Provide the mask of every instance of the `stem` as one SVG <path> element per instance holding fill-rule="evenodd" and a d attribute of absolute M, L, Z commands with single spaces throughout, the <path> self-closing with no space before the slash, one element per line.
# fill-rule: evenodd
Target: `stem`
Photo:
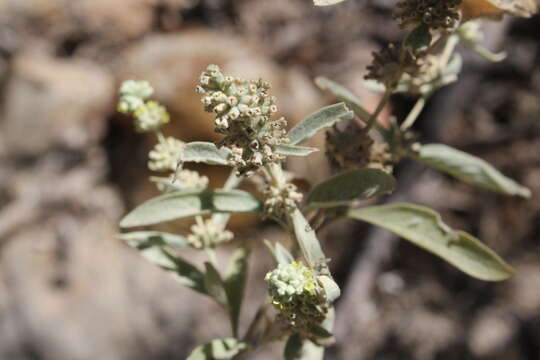
<path fill-rule="evenodd" d="M 401 125 L 401 130 L 404 131 L 410 128 L 414 123 L 424 108 L 427 101 L 427 99 L 428 95 L 422 95 L 416 102 L 414 106 L 409 113 L 404 121 Z"/>
<path fill-rule="evenodd" d="M 367 124 L 365 130 L 366 132 L 370 130 L 377 122 L 377 119 L 379 115 L 382 111 L 387 103 L 390 97 L 393 90 L 394 89 L 386 89 L 386 90 L 378 105 L 376 109 L 371 115 L 367 122 Z"/>
<path fill-rule="evenodd" d="M 239 186 L 244 178 L 243 176 L 236 176 L 236 168 L 233 168 L 223 187 L 224 190 L 230 190 L 234 189 Z M 211 220 L 216 224 L 219 224 L 224 229 L 230 219 L 231 215 L 222 213 L 216 213 L 211 216 Z"/>

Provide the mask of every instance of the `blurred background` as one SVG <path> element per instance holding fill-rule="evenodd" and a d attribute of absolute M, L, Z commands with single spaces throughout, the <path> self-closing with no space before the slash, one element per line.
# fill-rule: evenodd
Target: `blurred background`
<path fill-rule="evenodd" d="M 216 140 L 209 114 L 204 113 L 194 89 L 199 73 L 211 62 L 238 76 L 269 79 L 284 115 L 292 124 L 316 109 L 335 100 L 315 88 L 312 79 L 321 74 L 344 84 L 373 109 L 379 96 L 364 89 L 363 78 L 372 51 L 390 41 L 399 41 L 404 34 L 391 19 L 393 0 L 350 0 L 339 6 L 317 9 L 307 0 L 0 0 L 0 360 L 184 359 L 195 345 L 228 334 L 228 321 L 217 305 L 178 284 L 170 275 L 148 263 L 116 237 L 119 219 L 137 204 L 159 193 L 147 179 L 146 156 L 154 140 L 149 136 L 134 133 L 131 120 L 115 112 L 116 88 L 125 79 L 145 79 L 156 88 L 156 98 L 170 109 L 173 121 L 163 130 L 184 140 Z M 416 164 L 403 163 L 396 170 L 399 187 L 395 194 L 380 201 L 407 200 L 429 205 L 441 212 L 446 222 L 478 236 L 516 268 L 517 275 L 503 283 L 487 283 L 472 279 L 412 245 L 358 223 L 340 222 L 322 234 L 334 274 L 345 292 L 337 304 L 337 344 L 328 351 L 327 359 L 540 360 L 540 16 L 485 23 L 485 47 L 510 54 L 506 60 L 494 65 L 461 48 L 465 66 L 460 81 L 437 92 L 416 125 L 423 142 L 443 142 L 486 159 L 533 191 L 532 199 L 509 198 L 467 186 Z M 244 327 L 265 297 L 264 274 L 273 266 L 261 240 L 290 241 L 273 224 L 236 216 L 231 226 L 237 237 L 250 240 L 254 251 L 242 321 Z M 292 160 L 287 166 L 314 184 L 330 174 L 322 151 L 308 159 Z M 387 112 L 403 117 L 414 102 L 414 98 L 395 96 Z M 226 169 L 199 167 L 200 171 L 212 177 L 212 185 L 219 186 L 226 176 Z M 277 344 L 254 354 L 253 359 L 278 359 L 283 348 Z M 168 231 L 186 231 L 187 223 L 167 225 Z M 203 259 L 201 254 L 189 253 L 191 260 Z M 222 259 L 231 250 L 226 247 L 219 252 Z M 324 142 L 321 136 L 312 143 L 319 146 Z"/>

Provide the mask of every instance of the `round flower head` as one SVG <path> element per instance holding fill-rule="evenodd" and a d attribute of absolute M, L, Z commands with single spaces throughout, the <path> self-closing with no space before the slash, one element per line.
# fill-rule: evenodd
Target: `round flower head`
<path fill-rule="evenodd" d="M 155 145 L 155 147 L 150 151 L 149 156 L 150 159 L 148 163 L 149 170 L 158 171 L 175 171 L 177 168 L 181 159 L 181 154 L 184 148 L 185 144 L 181 141 L 172 137 L 167 137 Z"/>
<path fill-rule="evenodd" d="M 235 166 L 241 174 L 245 174 L 267 163 L 283 161 L 283 157 L 275 152 L 275 146 L 288 142 L 285 129 L 286 121 L 282 118 L 273 121 L 271 117 L 277 112 L 276 99 L 268 94 L 270 85 L 262 80 L 251 81 L 224 75 L 218 66 L 210 65 L 201 75 L 199 84 L 195 90 L 203 96 L 201 100 L 206 111 L 215 114 L 214 124 L 215 131 L 225 136 L 219 145 L 227 147 L 233 152 L 230 158 L 231 165 Z"/>
<path fill-rule="evenodd" d="M 140 106 L 135 110 L 133 114 L 135 118 L 135 127 L 138 132 L 147 132 L 154 131 L 158 129 L 164 124 L 168 123 L 170 119 L 169 115 L 165 108 L 155 101 L 149 101 L 144 104 Z"/>
<path fill-rule="evenodd" d="M 138 108 L 143 105 L 145 100 L 151 96 L 154 92 L 154 90 L 147 81 L 141 81 L 129 80 L 124 82 L 123 82 L 119 90 L 120 98 L 118 105 L 118 111 L 125 114 L 129 114 L 133 112 Z"/>
<path fill-rule="evenodd" d="M 197 218 L 197 223 L 192 226 L 191 229 L 192 233 L 188 235 L 187 239 L 192 246 L 199 249 L 209 248 L 213 248 L 222 243 L 232 240 L 234 236 L 232 232 L 224 229 L 221 225 L 215 223 L 212 219 L 204 220 Z"/>

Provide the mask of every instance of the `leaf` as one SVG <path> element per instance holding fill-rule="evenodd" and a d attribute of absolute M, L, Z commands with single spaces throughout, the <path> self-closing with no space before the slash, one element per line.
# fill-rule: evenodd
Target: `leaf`
<path fill-rule="evenodd" d="M 275 150 L 278 154 L 286 156 L 306 156 L 314 152 L 320 151 L 317 149 L 312 147 L 308 147 L 291 145 L 278 145 Z"/>
<path fill-rule="evenodd" d="M 209 343 L 199 346 L 193 350 L 193 351 L 186 360 L 229 360 L 238 354 L 243 350 L 247 348 L 246 344 L 234 338 L 226 338 L 224 339 L 218 339 L 214 340 Z"/>
<path fill-rule="evenodd" d="M 352 93 L 347 89 L 339 84 L 331 80 L 324 77 L 317 77 L 315 80 L 316 85 L 322 90 L 327 90 L 333 94 L 337 99 L 343 101 L 358 117 L 364 121 L 369 121 L 371 114 L 360 105 L 360 100 Z M 384 86 L 382 90 L 384 92 Z"/>
<path fill-rule="evenodd" d="M 453 230 L 443 223 L 439 214 L 427 207 L 404 203 L 398 203 L 389 205 L 374 206 L 351 210 L 347 213 L 349 218 L 360 220 L 379 226 L 437 255 L 464 272 L 476 278 L 488 281 L 499 281 L 509 278 L 513 273 L 513 269 L 489 248 L 472 236 L 464 232 Z"/>
<path fill-rule="evenodd" d="M 224 283 L 219 273 L 211 263 L 205 261 L 206 272 L 204 278 L 204 283 L 207 294 L 213 298 L 220 304 L 224 306 L 228 305 L 226 292 Z"/>
<path fill-rule="evenodd" d="M 297 124 L 289 131 L 288 136 L 291 145 L 296 145 L 306 141 L 312 137 L 317 132 L 324 128 L 329 127 L 339 121 L 351 119 L 353 118 L 353 113 L 346 107 L 344 103 L 333 104 L 322 108 L 305 118 Z"/>
<path fill-rule="evenodd" d="M 315 232 L 311 227 L 301 212 L 297 208 L 289 215 L 293 226 L 295 235 L 304 257 L 309 266 L 318 270 L 320 268 L 326 268 L 326 258 L 323 252 L 319 241 L 316 236 Z"/>
<path fill-rule="evenodd" d="M 186 144 L 182 152 L 182 162 L 193 162 L 204 163 L 212 165 L 229 165 L 229 157 L 231 153 L 228 149 L 223 147 L 219 149 L 214 143 L 206 142 L 191 142 Z"/>
<path fill-rule="evenodd" d="M 471 184 L 493 191 L 508 195 L 515 195 L 527 198 L 531 196 L 530 190 L 511 179 L 505 176 L 491 165 L 485 161 L 472 155 L 442 144 L 428 144 L 422 146 L 418 155 L 412 157 L 419 161 Z"/>
<path fill-rule="evenodd" d="M 318 280 L 325 292 L 327 300 L 330 302 L 334 302 L 340 295 L 341 291 L 339 287 L 335 281 L 330 277 L 325 275 L 323 275 L 318 277 Z"/>
<path fill-rule="evenodd" d="M 315 7 L 316 6 L 329 6 L 337 4 L 346 0 L 314 0 Z"/>
<path fill-rule="evenodd" d="M 176 255 L 171 254 L 167 249 L 167 245 L 183 247 L 186 245 L 183 241 L 183 237 L 177 236 L 172 234 L 153 232 L 135 232 L 126 234 L 122 234 L 121 238 L 125 240 L 131 246 L 137 249 L 145 259 L 167 271 L 172 273 L 173 277 L 183 285 L 206 295 L 204 283 L 204 274 L 195 266 Z M 146 235 L 148 240 L 143 240 Z"/>
<path fill-rule="evenodd" d="M 285 360 L 322 360 L 324 356 L 324 347 L 316 345 L 312 342 L 308 340 L 302 340 L 298 334 L 292 334 L 289 338 L 286 344 L 284 352 L 284 356 Z"/>
<path fill-rule="evenodd" d="M 377 169 L 363 168 L 365 169 L 356 169 L 339 174 L 315 186 L 307 197 L 305 205 L 308 208 L 322 208 L 339 206 L 348 204 L 353 201 L 367 199 L 375 196 L 392 192 L 395 188 L 396 183 L 394 177 L 383 170 Z"/>
<path fill-rule="evenodd" d="M 235 213 L 238 212 L 258 212 L 261 208 L 261 202 L 247 192 L 239 190 L 186 190 L 176 192 L 168 193 L 149 200 L 135 208 L 121 220 L 120 226 L 124 228 L 138 226 L 150 225 L 177 219 L 215 212 Z"/>
<path fill-rule="evenodd" d="M 286 248 L 278 242 L 276 242 L 274 246 L 270 241 L 269 241 L 265 239 L 264 241 L 265 245 L 269 248 L 277 265 L 282 264 L 288 264 L 294 261 L 294 258 Z"/>
<path fill-rule="evenodd" d="M 167 245 L 173 247 L 191 247 L 190 243 L 187 240 L 184 236 L 177 235 L 169 233 L 154 231 L 137 231 L 135 232 L 124 233 L 119 235 L 120 239 L 126 241 L 130 246 L 135 247 L 144 246 L 150 243 L 157 245 Z"/>
<path fill-rule="evenodd" d="M 236 337 L 238 332 L 238 323 L 246 284 L 248 263 L 247 258 L 248 260 L 249 251 L 244 248 L 239 248 L 233 253 L 231 261 L 228 268 L 224 282 L 229 307 L 229 311 L 233 333 Z"/>

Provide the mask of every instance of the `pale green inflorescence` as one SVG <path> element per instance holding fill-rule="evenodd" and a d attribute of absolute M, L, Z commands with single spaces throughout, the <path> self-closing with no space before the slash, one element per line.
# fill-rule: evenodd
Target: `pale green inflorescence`
<path fill-rule="evenodd" d="M 168 113 L 166 109 L 156 101 L 149 101 L 138 107 L 134 112 L 133 115 L 135 119 L 135 127 L 138 132 L 147 132 L 154 131 L 158 130 L 161 126 L 169 122 L 170 118 Z"/>
<path fill-rule="evenodd" d="M 155 145 L 149 154 L 149 159 L 148 166 L 150 170 L 162 172 L 167 171 L 175 171 L 181 161 L 181 155 L 185 145 L 185 143 L 173 137 L 167 137 Z"/>
<path fill-rule="evenodd" d="M 191 226 L 191 234 L 187 235 L 187 239 L 193 247 L 198 249 L 213 248 L 222 243 L 232 240 L 234 236 L 232 232 L 224 229 L 221 225 L 215 222 L 211 219 L 204 220 L 201 218 L 197 218 L 195 224 Z"/>
<path fill-rule="evenodd" d="M 219 144 L 228 148 L 233 152 L 230 158 L 231 165 L 235 166 L 240 174 L 247 174 L 268 163 L 283 161 L 284 157 L 275 152 L 275 146 L 288 142 L 285 129 L 286 121 L 282 118 L 273 121 L 271 117 L 277 112 L 276 99 L 268 94 L 270 85 L 262 80 L 251 81 L 224 75 L 217 65 L 209 65 L 206 71 L 201 74 L 200 83 L 195 90 L 202 95 L 202 102 L 206 111 L 217 114 L 214 121 L 215 131 L 226 136 Z"/>
<path fill-rule="evenodd" d="M 123 82 L 120 88 L 119 92 L 120 96 L 120 100 L 118 104 L 118 111 L 125 114 L 129 114 L 135 111 L 139 107 L 143 105 L 145 100 L 151 96 L 155 91 L 147 81 L 126 80 L 128 81 Z"/>
<path fill-rule="evenodd" d="M 301 193 L 297 191 L 297 187 L 293 183 L 288 183 L 281 187 L 272 185 L 268 185 L 262 190 L 265 198 L 264 205 L 265 214 L 279 218 L 283 218 L 288 213 L 296 208 L 297 204 L 301 201 L 303 197 Z"/>
<path fill-rule="evenodd" d="M 319 327 L 324 320 L 328 311 L 328 302 L 324 291 L 317 279 L 314 270 L 307 267 L 300 262 L 294 262 L 287 264 L 281 264 L 274 270 L 266 274 L 265 279 L 267 281 L 269 292 L 272 298 L 272 304 L 279 313 L 279 319 L 285 323 L 289 331 L 297 333 L 306 338 L 315 339 L 314 328 Z"/>

